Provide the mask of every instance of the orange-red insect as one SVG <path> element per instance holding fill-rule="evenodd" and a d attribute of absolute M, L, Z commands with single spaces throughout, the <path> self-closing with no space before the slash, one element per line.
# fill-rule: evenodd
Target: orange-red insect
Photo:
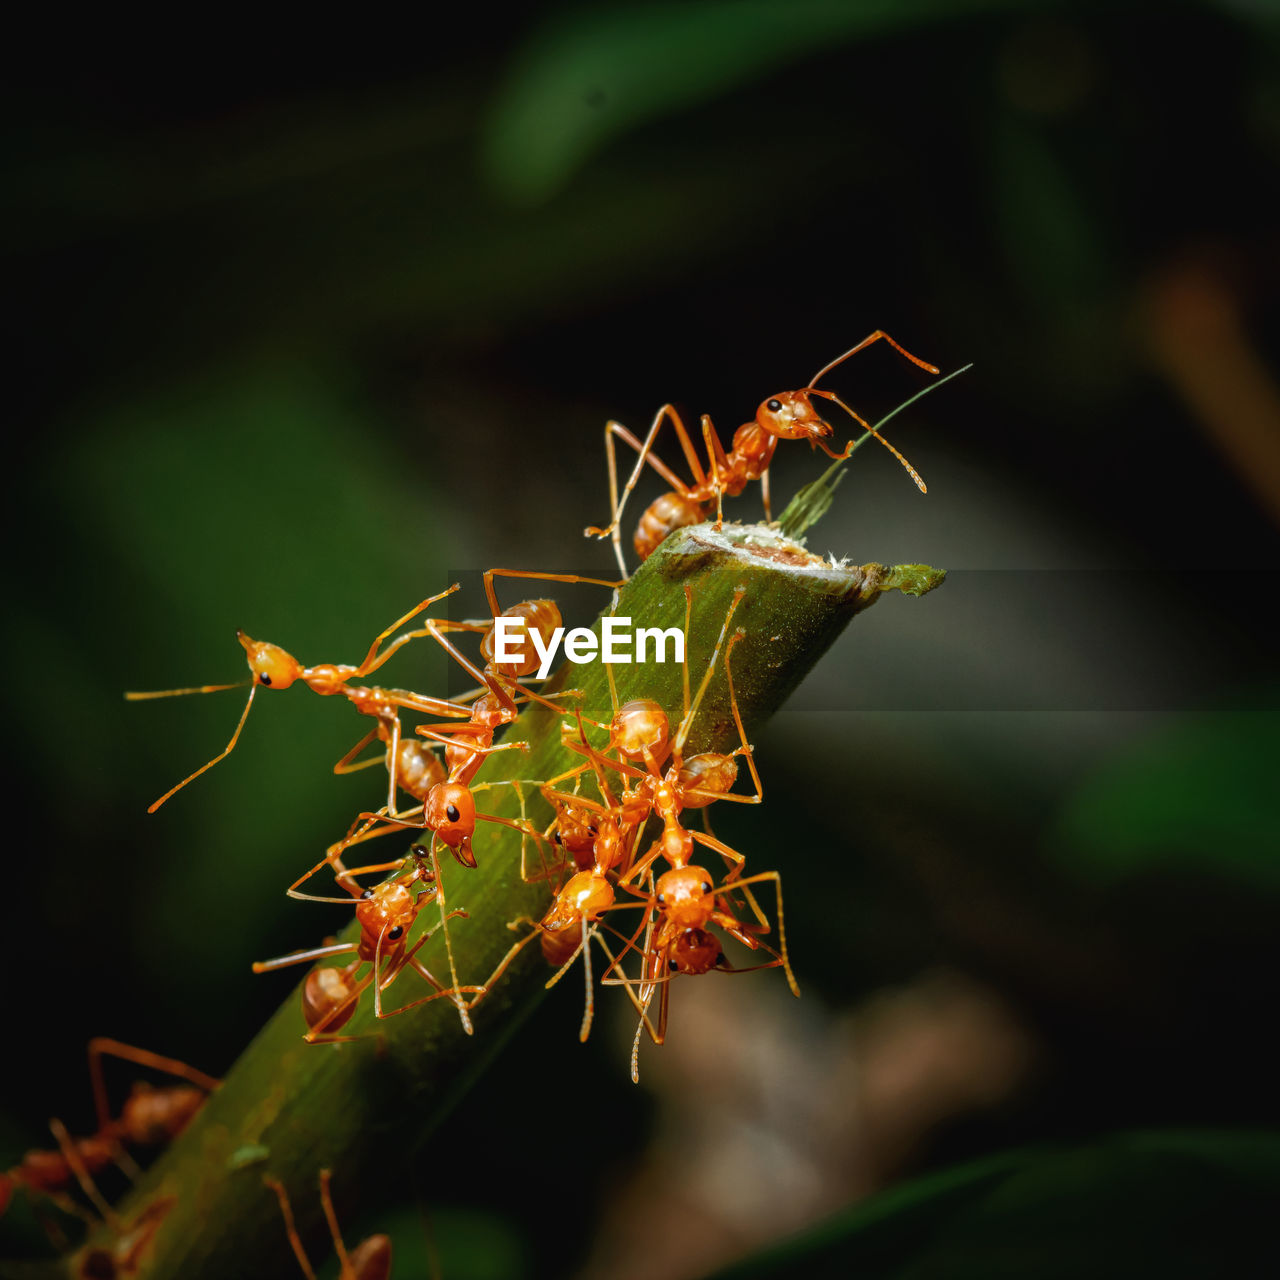
<path fill-rule="evenodd" d="M 319 1174 L 321 1203 L 339 1261 L 339 1280 L 386 1280 L 390 1276 L 392 1261 L 392 1242 L 386 1234 L 376 1234 L 365 1239 L 351 1252 L 347 1251 L 339 1227 L 330 1192 L 331 1171 L 323 1168 Z M 299 1236 L 287 1191 L 278 1179 L 266 1175 L 264 1182 L 277 1196 L 290 1245 L 307 1280 L 316 1280 L 316 1275 Z"/>
<path fill-rule="evenodd" d="M 344 870 L 337 881 L 351 895 L 348 899 L 311 897 L 310 901 L 353 902 L 361 934 L 356 941 L 323 945 L 252 964 L 253 972 L 261 973 L 354 952 L 355 957 L 347 968 L 326 967 L 313 971 L 303 984 L 302 1007 L 308 1027 L 305 1037 L 309 1043 L 330 1043 L 362 1038 L 336 1035 L 353 1015 L 361 995 L 371 984 L 374 988 L 375 1016 L 382 1020 L 441 997 L 453 1000 L 467 1035 L 473 1030 L 461 993 L 475 989 L 459 986 L 447 924 L 449 919 L 464 912 L 447 912 L 434 855 L 417 845 L 409 853 L 412 868 L 371 888 L 362 888 L 354 878 L 360 874 L 400 869 L 407 859 Z M 435 931 L 427 931 L 410 947 L 409 934 L 421 910 L 430 902 L 438 903 L 452 983 L 448 988 L 436 978 L 416 954 Z M 382 1008 L 382 994 L 407 966 L 415 970 L 433 989 L 431 994 L 389 1011 Z M 371 967 L 363 979 L 356 976 L 366 962 Z"/>
<path fill-rule="evenodd" d="M 499 823 L 536 835 L 528 824 L 477 811 L 471 785 L 487 754 L 505 747 L 492 744 L 497 730 L 515 720 L 521 702 L 536 701 L 559 713 L 561 709 L 553 699 L 576 695 L 573 690 L 545 697 L 519 682 L 538 670 L 540 661 L 532 634 L 536 633 L 545 647 L 563 621 L 554 600 L 528 600 L 502 612 L 494 584 L 495 577 L 512 577 L 616 587 L 621 583 L 575 575 L 499 569 L 490 569 L 482 576 L 491 616 L 480 646 L 485 665 L 482 670 L 455 647 L 444 633 L 458 625 L 428 621 L 426 627 L 407 636 L 430 635 L 486 690 L 472 705 L 466 723 L 421 725 L 416 732 L 446 745 L 447 778 L 430 785 L 419 807 L 398 813 L 390 806 L 377 813 L 362 813 L 346 844 L 408 826 L 432 831 L 433 839 L 445 844 L 463 866 L 476 866 L 471 844 L 477 820 Z M 508 648 L 515 656 L 499 657 L 495 636 L 498 618 L 514 618 L 519 624 Z"/>
<path fill-rule="evenodd" d="M 603 528 L 588 526 L 585 536 L 611 539 L 620 570 L 625 577 L 627 570 L 621 546 L 620 526 L 625 504 L 646 462 L 673 487 L 647 508 L 637 526 L 633 544 L 640 560 L 647 558 L 674 529 L 707 521 L 711 504 L 715 504 L 717 528 L 722 520 L 722 497 L 739 495 L 749 481 L 761 480 L 766 522 L 771 518 L 767 475 L 779 440 L 805 440 L 837 461 L 849 457 L 854 447 L 853 441 L 839 454 L 825 443 L 834 430 L 814 408 L 814 396 L 835 403 L 896 456 L 924 493 L 925 483 L 898 450 L 834 393 L 817 388 L 817 382 L 839 364 L 878 340 L 884 340 L 917 366 L 936 375 L 940 370 L 909 353 L 885 332 L 877 330 L 822 368 L 805 387 L 773 396 L 760 403 L 753 420 L 739 427 L 726 454 L 708 414 L 701 417 L 701 429 L 708 462 L 704 469 L 691 435 L 675 407 L 667 403 L 659 409 L 643 442 L 615 420 L 606 424 L 605 435 L 612 513 L 611 523 Z M 687 482 L 657 456 L 652 446 L 664 421 L 671 421 L 693 479 Z M 615 436 L 637 451 L 637 461 L 619 499 Z"/>
<path fill-rule="evenodd" d="M 49 1121 L 59 1149 L 28 1151 L 18 1165 L 0 1174 L 0 1213 L 4 1212 L 16 1187 L 47 1197 L 66 1211 L 79 1215 L 81 1210 L 64 1194 L 75 1180 L 106 1222 L 118 1227 L 118 1220 L 97 1189 L 92 1178 L 113 1163 L 134 1175 L 137 1170 L 125 1148 L 155 1146 L 173 1140 L 185 1127 L 220 1081 L 182 1062 L 108 1038 L 93 1038 L 88 1045 L 89 1070 L 98 1128 L 90 1137 L 72 1138 L 59 1120 Z M 188 1083 L 159 1087 L 137 1081 L 117 1116 L 111 1113 L 102 1065 L 104 1056 L 115 1057 L 180 1079 Z"/>
<path fill-rule="evenodd" d="M 379 723 L 374 732 L 386 741 L 389 778 L 388 807 L 394 810 L 396 785 L 401 764 L 399 710 L 408 710 L 436 716 L 470 717 L 470 707 L 401 690 L 351 684 L 375 672 L 408 641 L 423 631 L 406 633 L 382 647 L 388 637 L 433 604 L 460 589 L 456 583 L 447 590 L 425 600 L 377 635 L 361 664 L 319 664 L 307 668 L 277 644 L 254 640 L 241 630 L 236 633 L 246 655 L 251 674 L 249 697 L 229 743 L 221 752 L 149 805 L 148 812 L 154 812 L 178 791 L 226 757 L 235 747 L 259 687 L 281 691 L 300 681 L 321 696 L 344 695 L 360 713 L 374 717 Z M 244 682 L 125 694 L 132 701 L 215 692 L 243 686 Z M 349 762 L 350 754 L 338 763 L 338 772 Z"/>

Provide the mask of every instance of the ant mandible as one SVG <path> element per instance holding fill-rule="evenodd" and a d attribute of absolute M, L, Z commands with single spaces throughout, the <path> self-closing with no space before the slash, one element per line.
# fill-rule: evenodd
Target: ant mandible
<path fill-rule="evenodd" d="M 730 451 L 726 454 L 708 414 L 701 417 L 701 429 L 708 462 L 704 469 L 688 429 L 674 406 L 666 403 L 659 409 L 643 442 L 613 419 L 604 427 L 612 512 L 612 522 L 604 528 L 589 526 L 583 531 L 587 537 L 611 538 L 621 574 L 628 575 L 619 535 L 624 506 L 646 462 L 673 487 L 647 507 L 637 526 L 633 544 L 640 560 L 645 560 L 674 529 L 706 521 L 711 503 L 715 503 L 717 529 L 722 521 L 722 496 L 738 496 L 752 479 L 761 481 L 766 523 L 771 519 L 768 472 L 779 439 L 803 439 L 837 461 L 851 456 L 855 441 L 838 454 L 824 440 L 834 431 L 813 406 L 813 396 L 835 403 L 898 458 L 922 492 L 927 492 L 924 482 L 899 451 L 835 394 L 817 387 L 818 381 L 837 366 L 878 340 L 884 340 L 907 359 L 933 375 L 940 370 L 915 356 L 879 329 L 820 369 L 805 387 L 773 396 L 760 403 L 754 419 L 736 429 Z M 664 421 L 670 420 L 694 480 L 685 482 L 653 452 L 654 441 Z M 615 435 L 638 453 L 635 465 L 619 499 Z"/>

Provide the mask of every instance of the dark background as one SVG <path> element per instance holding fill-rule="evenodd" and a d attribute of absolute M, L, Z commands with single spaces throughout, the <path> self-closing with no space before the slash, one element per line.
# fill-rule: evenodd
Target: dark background
<path fill-rule="evenodd" d="M 717 823 L 757 868 L 783 871 L 800 1006 L 772 973 L 674 991 L 672 1043 L 646 1055 L 642 1088 L 627 1081 L 625 1016 L 583 1049 L 574 1039 L 580 988 L 567 981 L 406 1176 L 404 1196 L 348 1230 L 392 1229 L 414 1275 L 425 1247 L 415 1204 L 429 1205 L 446 1275 L 698 1273 L 903 1177 L 1020 1144 L 1136 1129 L 1275 1125 L 1274 1064 L 1260 1036 L 1275 1016 L 1276 700 L 1270 603 L 1280 491 L 1279 25 L 1271 5 L 938 3 L 552 7 L 500 25 L 478 7 L 426 42 L 391 30 L 313 59 L 248 53 L 230 31 L 153 60 L 114 31 L 95 57 L 54 58 L 51 33 L 34 34 L 6 91 L 9 480 L 5 648 L 9 954 L 0 1168 L 46 1140 L 49 1114 L 91 1128 L 83 1044 L 104 1033 L 222 1072 L 290 986 L 249 975 L 248 961 L 314 942 L 335 923 L 283 896 L 283 887 L 379 790 L 373 774 L 334 780 L 327 768 L 358 735 L 349 715 L 312 697 L 260 698 L 236 753 L 151 818 L 144 806 L 226 742 L 239 694 L 127 706 L 120 692 L 240 678 L 237 625 L 311 660 L 356 661 L 375 632 L 426 593 L 494 564 L 610 575 L 610 551 L 579 533 L 608 516 L 601 427 L 612 416 L 641 431 L 664 400 L 713 417 L 722 435 L 876 327 L 943 368 L 976 367 L 894 421 L 890 434 L 931 486 L 923 498 L 884 450 L 862 449 L 810 546 L 859 560 L 926 561 L 954 571 L 944 589 L 921 601 L 894 597 L 857 622 L 757 742 L 767 804 Z M 868 417 L 880 416 L 928 380 L 880 343 L 827 381 Z M 551 1121 L 588 1086 L 604 1122 L 568 1150 L 541 1146 Z M 774 471 L 775 511 L 823 460 L 783 444 Z M 47 1251 L 40 1228 L 17 1205 L 0 1225 L 0 1254 Z M 398 681 L 437 688 L 444 670 L 407 654 Z M 572 1215 L 548 1199 L 546 1173 L 563 1180 Z M 755 488 L 729 513 L 757 519 Z"/>

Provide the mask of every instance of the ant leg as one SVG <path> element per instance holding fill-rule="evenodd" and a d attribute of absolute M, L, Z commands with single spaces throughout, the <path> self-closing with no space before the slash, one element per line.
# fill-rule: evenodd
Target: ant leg
<path fill-rule="evenodd" d="M 728 471 L 728 461 L 713 425 L 710 416 L 704 414 L 701 419 L 702 432 L 710 466 L 712 484 L 715 492 L 716 508 L 716 520 L 713 528 L 718 531 L 723 524 L 723 485 L 720 477 L 722 470 Z"/>
<path fill-rule="evenodd" d="M 625 572 L 618 534 L 625 505 L 647 461 L 680 494 L 688 499 L 694 488 L 684 482 L 653 453 L 653 442 L 664 420 L 671 419 L 697 487 L 704 486 L 706 477 L 691 440 L 678 413 L 672 405 L 666 403 L 658 411 L 642 444 L 623 425 L 611 421 L 605 428 L 606 450 L 610 469 L 612 520 L 610 525 L 603 529 L 591 526 L 584 530 L 586 536 L 600 538 L 610 536 L 614 543 L 616 555 Z M 614 434 L 637 450 L 637 460 L 620 498 L 617 494 L 616 468 L 613 440 Z"/>
<path fill-rule="evenodd" d="M 816 383 L 826 374 L 852 356 L 879 340 L 885 341 L 907 359 L 926 371 L 935 375 L 940 372 L 938 368 L 914 356 L 882 330 L 876 330 L 822 368 L 811 380 L 806 390 L 813 390 Z"/>
<path fill-rule="evenodd" d="M 401 739 L 402 728 L 399 715 L 394 715 L 390 741 L 388 745 L 386 758 L 388 777 L 388 785 L 387 806 L 388 812 L 395 812 L 396 808 L 397 789 L 397 774 L 399 767 L 399 751 Z"/>
<path fill-rule="evenodd" d="M 799 988 L 790 965 L 786 943 L 783 904 L 780 873 L 776 871 L 758 873 L 735 881 L 731 887 L 737 888 L 747 884 L 768 881 L 772 881 L 775 887 L 778 916 L 778 929 L 780 958 L 792 993 L 798 997 L 800 993 Z"/>
<path fill-rule="evenodd" d="M 495 969 L 479 988 L 479 992 L 467 1007 L 473 1010 L 486 995 L 490 994 L 493 988 L 519 953 L 535 938 L 540 936 L 541 930 L 537 923 L 528 917 L 520 917 L 516 920 L 509 922 L 507 927 L 513 931 L 521 924 L 530 926 L 531 931 L 511 946 L 508 951 L 499 962 Z"/>
<path fill-rule="evenodd" d="M 726 876 L 726 884 L 740 875 L 745 866 L 745 858 L 719 841 L 711 827 L 708 809 L 704 809 L 702 813 L 707 839 L 695 832 L 691 832 L 693 838 L 720 853 L 730 873 Z M 740 890 L 757 920 L 766 930 L 769 928 L 767 919 L 755 896 L 750 889 L 745 887 Z M 738 886 L 734 885 L 734 890 L 738 891 Z"/>
<path fill-rule="evenodd" d="M 306 1280 L 316 1280 L 316 1274 L 306 1254 L 297 1230 L 287 1191 L 280 1181 L 264 1174 L 263 1183 L 276 1194 L 279 1204 L 289 1242 Z"/>
<path fill-rule="evenodd" d="M 221 1081 L 178 1060 L 158 1055 L 107 1037 L 94 1037 L 88 1043 L 89 1071 L 94 1102 L 100 1131 L 107 1128 L 111 1120 L 101 1060 L 103 1056 L 110 1056 L 187 1081 L 210 1093 L 219 1087 Z"/>
<path fill-rule="evenodd" d="M 754 759 L 754 750 L 747 740 L 733 684 L 730 659 L 734 647 L 747 633 L 740 627 L 730 639 L 725 655 L 725 672 L 731 710 L 739 733 L 741 745 L 732 752 L 731 756 L 745 755 L 754 786 L 754 794 L 749 796 L 727 792 L 713 792 L 697 789 L 691 789 L 685 794 L 689 796 L 706 797 L 738 803 L 758 804 L 763 802 L 763 787 Z M 707 816 L 704 809 L 704 821 Z"/>
<path fill-rule="evenodd" d="M 673 742 L 673 751 L 678 754 L 682 752 L 694 719 L 711 679 L 732 618 L 746 592 L 746 588 L 740 585 L 736 588 L 714 649 L 691 707 L 687 710 L 679 726 Z M 687 607 L 691 607 L 691 588 L 687 583 L 685 587 Z"/>
<path fill-rule="evenodd" d="M 451 642 L 445 636 L 443 631 L 436 622 L 430 620 L 426 630 L 469 675 L 495 694 L 509 711 L 515 711 L 515 700 L 501 683 L 484 672 L 472 662 Z"/>
<path fill-rule="evenodd" d="M 343 775 L 376 766 L 385 762 L 385 756 L 382 760 L 376 756 L 357 761 L 355 757 L 377 738 L 378 729 L 372 729 L 333 766 L 333 774 L 338 775 Z"/>
<path fill-rule="evenodd" d="M 599 585 L 616 590 L 624 585 L 626 580 L 606 580 L 578 575 L 546 572 L 512 570 L 496 568 L 484 572 L 483 578 L 486 595 L 491 611 L 491 616 L 495 620 L 502 615 L 497 602 L 493 579 L 499 577 L 561 582 L 568 584 L 576 584 Z"/>
<path fill-rule="evenodd" d="M 354 1275 L 350 1258 L 341 1235 L 330 1192 L 331 1170 L 325 1168 L 320 1171 L 320 1195 L 322 1207 L 339 1261 L 340 1276 Z"/>
<path fill-rule="evenodd" d="M 173 787 L 148 807 L 147 812 L 152 814 L 177 792 L 226 757 L 234 749 L 248 716 L 258 686 L 256 682 L 250 685 L 250 693 L 239 721 L 227 746 L 216 756 Z M 220 686 L 225 688 L 235 686 Z"/>
<path fill-rule="evenodd" d="M 84 1193 L 114 1233 L 119 1231 L 119 1220 L 94 1183 L 69 1134 L 62 1122 L 55 1118 L 49 1121 L 49 1126 L 63 1156 Z"/>
<path fill-rule="evenodd" d="M 594 999 L 589 940 L 595 934 L 593 929 L 590 933 L 587 917 L 583 914 L 580 918 L 581 932 L 581 939 L 571 955 L 545 984 L 546 989 L 551 989 L 569 969 L 581 954 L 583 961 L 586 989 L 583 1020 L 580 1028 L 579 1038 L 584 1044 L 588 1038 L 594 1015 Z"/>
<path fill-rule="evenodd" d="M 762 498 L 764 513 L 764 523 L 772 524 L 770 493 L 769 469 L 765 468 L 760 477 Z"/>
<path fill-rule="evenodd" d="M 264 973 L 287 967 L 356 951 L 358 948 L 355 942 L 349 943 L 337 943 L 298 951 L 266 961 L 255 962 L 251 965 L 253 973 Z"/>
<path fill-rule="evenodd" d="M 379 649 L 383 642 L 396 631 L 433 604 L 447 597 L 460 589 L 460 583 L 455 583 L 443 592 L 428 598 L 420 603 L 381 632 L 374 640 L 364 660 L 352 674 L 352 678 L 362 678 L 370 674 L 386 662 L 389 657 L 411 637 L 401 637 L 380 654 Z"/>
<path fill-rule="evenodd" d="M 436 839 L 433 832 L 429 853 L 434 874 L 435 896 L 439 907 L 441 923 L 440 928 L 444 937 L 455 1004 L 464 1033 L 468 1035 L 474 1034 L 474 1029 L 468 1014 L 468 1004 L 458 993 L 459 984 L 455 961 L 448 926 L 448 916 L 443 888 L 441 870 L 435 848 Z"/>
<path fill-rule="evenodd" d="M 335 878 L 342 887 L 346 888 L 350 896 L 346 898 L 340 898 L 297 892 L 299 886 L 326 866 L 334 866 L 338 859 L 328 855 L 297 879 L 287 890 L 287 895 L 298 900 L 349 905 L 360 896 L 362 889 L 353 878 L 355 875 L 400 869 L 405 862 L 403 858 L 380 864 L 373 864 L 352 868 L 335 868 Z M 354 844 L 401 830 L 396 826 L 388 826 L 357 837 L 348 843 Z"/>

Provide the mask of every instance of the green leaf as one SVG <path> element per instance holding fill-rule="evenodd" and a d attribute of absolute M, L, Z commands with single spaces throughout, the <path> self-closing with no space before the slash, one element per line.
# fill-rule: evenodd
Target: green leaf
<path fill-rule="evenodd" d="M 1124 1133 L 1082 1146 L 1015 1150 L 922 1179 L 872 1198 L 815 1229 L 722 1273 L 722 1280 L 801 1275 L 807 1280 L 854 1276 L 862 1280 L 1068 1280 L 1142 1277 L 1268 1276 L 1280 1269 L 1280 1253 L 1271 1220 L 1280 1184 L 1280 1136 L 1214 1131 Z"/>
<path fill-rule="evenodd" d="M 1114 882 L 1151 867 L 1172 864 L 1197 867 L 1280 888 L 1280 811 L 1274 801 L 1276 763 L 1280 758 L 1280 720 L 1271 706 L 1205 713 L 1171 723 L 1153 736 L 1107 758 L 1063 806 L 1050 833 L 1049 846 L 1059 861 L 1095 879 Z"/>
<path fill-rule="evenodd" d="M 1019 0 L 919 0 L 909 5 L 893 0 L 794 0 L 790 3 L 749 0 L 716 0 L 695 4 L 660 4 L 585 8 L 551 21 L 533 40 L 515 66 L 497 104 L 482 148 L 486 176 L 507 198 L 520 203 L 540 203 L 560 190 L 587 158 L 613 138 L 653 118 L 682 111 L 834 45 L 901 27 L 917 27 L 949 16 L 1009 7 Z"/>

